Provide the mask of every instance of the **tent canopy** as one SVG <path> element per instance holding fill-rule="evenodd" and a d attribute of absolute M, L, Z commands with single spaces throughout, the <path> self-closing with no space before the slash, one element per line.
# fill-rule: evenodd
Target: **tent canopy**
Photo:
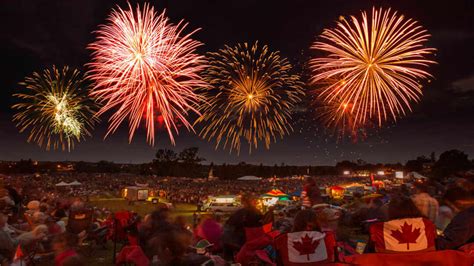
<path fill-rule="evenodd" d="M 276 189 L 272 189 L 272 190 L 264 194 L 264 196 L 279 197 L 287 197 L 289 196 L 281 191 L 282 190 Z"/>
<path fill-rule="evenodd" d="M 280 200 L 284 201 L 289 200 L 289 196 L 281 191 L 282 190 L 276 189 L 272 189 L 272 190 L 262 195 L 262 197 L 268 198 L 269 197 L 274 198 L 278 198 L 278 200 Z"/>
<path fill-rule="evenodd" d="M 60 182 L 54 185 L 57 186 L 68 186 L 69 184 L 63 181 Z"/>
<path fill-rule="evenodd" d="M 420 174 L 416 172 L 411 172 L 406 176 L 411 177 L 412 177 L 416 179 L 428 179 L 427 177 Z"/>
<path fill-rule="evenodd" d="M 261 180 L 261 178 L 256 176 L 243 176 L 239 178 L 236 180 L 251 181 L 256 181 Z"/>
<path fill-rule="evenodd" d="M 82 185 L 81 183 L 76 180 L 72 182 L 67 185 L 73 186 L 77 186 Z"/>

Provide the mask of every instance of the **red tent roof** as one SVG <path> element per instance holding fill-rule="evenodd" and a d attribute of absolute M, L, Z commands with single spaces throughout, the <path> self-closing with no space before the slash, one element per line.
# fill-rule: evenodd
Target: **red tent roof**
<path fill-rule="evenodd" d="M 272 190 L 266 193 L 265 195 L 273 196 L 276 197 L 287 196 L 287 194 L 283 193 L 281 190 L 277 189 L 272 189 Z"/>

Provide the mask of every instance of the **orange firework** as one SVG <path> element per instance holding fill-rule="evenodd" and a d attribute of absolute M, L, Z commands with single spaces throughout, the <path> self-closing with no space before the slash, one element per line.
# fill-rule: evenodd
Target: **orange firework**
<path fill-rule="evenodd" d="M 210 140 L 216 139 L 216 149 L 220 144 L 225 149 L 240 151 L 242 142 L 249 144 L 249 153 L 263 142 L 265 148 L 269 149 L 272 142 L 282 138 L 293 130 L 291 125 L 292 113 L 304 94 L 301 81 L 299 76 L 291 74 L 292 67 L 288 60 L 280 55 L 278 51 L 273 52 L 265 45 L 260 47 L 256 42 L 252 45 L 245 43 L 232 47 L 228 46 L 213 53 L 208 53 L 208 67 L 203 74 L 204 79 L 208 81 L 209 85 L 205 91 L 209 103 L 201 107 L 202 116 L 195 122 L 204 124 L 200 134 L 203 138 Z"/>
<path fill-rule="evenodd" d="M 194 31 L 184 36 L 183 31 L 186 25 L 181 22 L 176 25 L 171 24 L 165 14 L 157 15 L 153 8 L 146 4 L 143 8 L 137 7 L 135 13 L 129 4 L 129 10 L 116 9 L 112 11 L 107 24 L 102 26 L 97 32 L 97 40 L 88 46 L 93 52 L 93 62 L 89 64 L 90 68 L 90 76 L 96 83 L 92 95 L 104 104 L 98 114 L 114 109 L 115 113 L 110 117 L 107 135 L 114 132 L 124 120 L 129 119 L 129 141 L 131 141 L 135 131 L 140 125 L 142 119 L 146 120 L 147 140 L 150 144 L 154 144 L 156 117 L 160 116 L 172 143 L 174 143 L 173 133 L 178 131 L 178 123 L 184 125 L 188 130 L 192 130 L 192 125 L 187 121 L 186 116 L 189 112 L 197 112 L 196 106 L 201 101 L 201 97 L 194 92 L 195 88 L 207 86 L 198 73 L 204 69 L 203 56 L 196 54 L 196 48 L 202 44 L 190 38 Z"/>
<path fill-rule="evenodd" d="M 318 119 L 322 122 L 326 129 L 330 130 L 330 133 L 334 136 L 338 138 L 343 139 L 348 135 L 354 143 L 360 138 L 364 139 L 366 136 L 366 129 L 372 125 L 367 124 L 361 125 L 355 124 L 355 117 L 352 111 L 353 104 L 344 102 L 337 98 L 330 102 L 317 101 L 318 106 L 317 109 Z"/>
<path fill-rule="evenodd" d="M 423 47 L 430 35 L 414 21 L 392 11 L 373 8 L 370 19 L 364 11 L 361 20 L 353 16 L 348 20 L 342 17 L 335 28 L 324 30 L 320 37 L 321 40 L 314 43 L 311 48 L 325 53 L 325 57 L 315 58 L 310 61 L 310 66 L 314 74 L 311 81 L 315 84 L 323 84 L 322 88 L 317 90 L 318 98 L 329 105 L 338 102 L 342 103 L 334 112 L 334 118 L 344 116 L 348 111 L 352 115 L 352 128 L 362 127 L 372 120 L 376 120 L 379 126 L 385 121 L 405 115 L 407 110 L 411 111 L 410 103 L 419 101 L 422 94 L 420 81 L 432 77 L 425 69 L 431 64 L 436 63 L 426 58 L 436 49 Z M 349 104 L 348 108 L 340 108 L 345 104 Z"/>

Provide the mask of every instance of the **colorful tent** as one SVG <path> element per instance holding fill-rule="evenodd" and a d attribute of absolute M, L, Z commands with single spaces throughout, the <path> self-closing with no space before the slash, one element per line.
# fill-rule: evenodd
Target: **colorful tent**
<path fill-rule="evenodd" d="M 330 189 L 330 196 L 333 198 L 338 199 L 342 199 L 344 197 L 344 193 L 345 189 L 343 187 L 337 186 L 331 186 Z"/>
<path fill-rule="evenodd" d="M 289 200 L 289 196 L 280 190 L 278 189 L 272 189 L 272 190 L 262 195 L 264 197 L 272 197 L 279 198 L 279 200 Z"/>
<path fill-rule="evenodd" d="M 331 186 L 330 189 L 336 191 L 342 191 L 345 189 L 343 187 L 339 186 Z"/>

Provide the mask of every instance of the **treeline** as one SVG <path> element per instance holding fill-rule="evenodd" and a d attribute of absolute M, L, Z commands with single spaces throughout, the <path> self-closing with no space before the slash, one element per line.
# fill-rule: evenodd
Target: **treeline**
<path fill-rule="evenodd" d="M 474 162 L 469 159 L 467 154 L 458 150 L 451 150 L 444 152 L 437 159 L 434 153 L 429 156 L 419 156 L 415 159 L 407 161 L 404 165 L 400 163 L 392 164 L 371 164 L 362 160 L 338 162 L 335 166 L 294 166 L 282 164 L 270 166 L 261 164 L 255 165 L 242 162 L 238 164 L 226 164 L 216 165 L 212 163 L 205 164 L 206 159 L 199 156 L 199 148 L 191 147 L 178 152 L 167 149 L 159 149 L 152 162 L 140 164 L 122 164 L 106 161 L 100 161 L 95 163 L 87 162 L 35 162 L 31 160 L 23 160 L 14 163 L 4 162 L 0 164 L 0 173 L 8 174 L 17 173 L 42 173 L 68 171 L 73 171 L 83 173 L 128 173 L 144 175 L 169 176 L 182 176 L 196 178 L 208 177 L 211 168 L 213 176 L 223 179 L 234 179 L 246 175 L 253 175 L 261 177 L 302 175 L 337 175 L 347 170 L 352 172 L 363 171 L 375 172 L 382 169 L 408 172 L 415 171 L 434 178 L 444 178 L 474 168 Z"/>

